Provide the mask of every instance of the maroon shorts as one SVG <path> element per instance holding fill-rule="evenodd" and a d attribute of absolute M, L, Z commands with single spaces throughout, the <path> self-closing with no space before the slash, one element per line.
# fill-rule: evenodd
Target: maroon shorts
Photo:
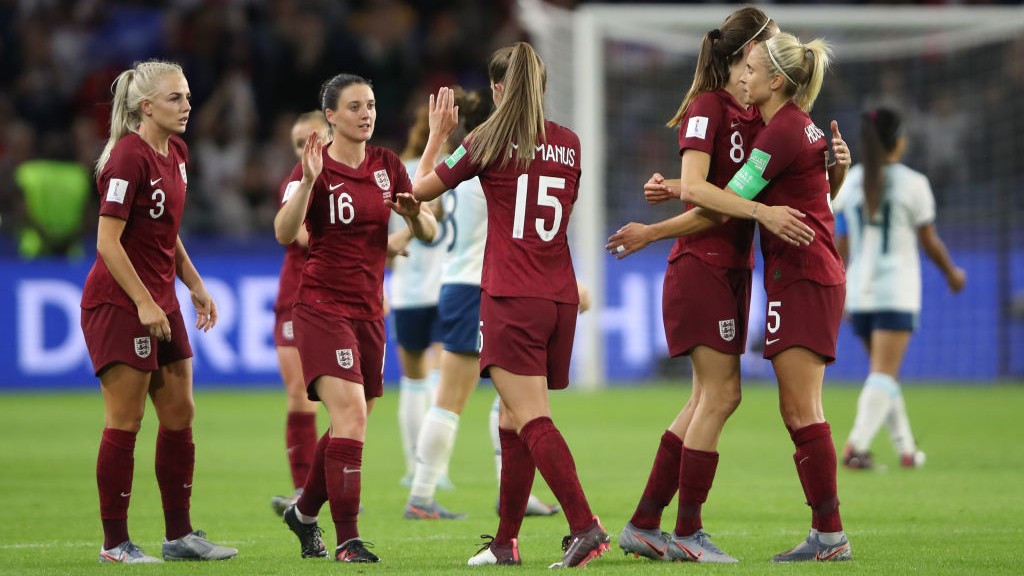
<path fill-rule="evenodd" d="M 274 344 L 278 347 L 296 347 L 294 333 L 293 322 L 292 318 L 293 314 L 291 307 L 275 312 Z"/>
<path fill-rule="evenodd" d="M 81 310 L 81 325 L 95 375 L 99 376 L 109 366 L 116 363 L 123 363 L 142 371 L 156 371 L 162 366 L 193 356 L 182 314 L 179 309 L 167 314 L 171 332 L 171 340 L 166 342 L 150 336 L 147 328 L 139 322 L 138 314 L 114 305 L 102 305 L 95 308 Z"/>
<path fill-rule="evenodd" d="M 298 349 L 309 399 L 316 401 L 320 399 L 312 385 L 316 378 L 326 375 L 363 385 L 365 397 L 369 399 L 383 396 L 383 367 L 386 341 L 384 319 L 363 321 L 332 315 L 299 302 L 293 310 L 295 345 Z"/>
<path fill-rule="evenodd" d="M 823 286 L 811 281 L 804 280 L 791 283 L 775 293 L 767 295 L 764 358 L 768 359 L 793 346 L 804 347 L 822 356 L 828 365 L 834 362 L 839 328 L 841 322 L 846 291 L 845 285 Z"/>
<path fill-rule="evenodd" d="M 565 389 L 569 383 L 569 370 L 574 339 L 578 305 L 561 303 L 545 299 L 521 297 L 492 297 L 482 291 L 480 310 L 480 356 L 481 376 L 489 377 L 489 366 L 497 366 L 517 375 L 536 376 L 546 376 L 548 389 Z"/>
<path fill-rule="evenodd" d="M 671 357 L 688 355 L 696 345 L 704 345 L 726 354 L 740 355 L 745 351 L 751 289 L 751 270 L 732 269 L 713 266 L 690 254 L 685 254 L 669 264 L 664 278 L 662 310 L 666 339 Z"/>

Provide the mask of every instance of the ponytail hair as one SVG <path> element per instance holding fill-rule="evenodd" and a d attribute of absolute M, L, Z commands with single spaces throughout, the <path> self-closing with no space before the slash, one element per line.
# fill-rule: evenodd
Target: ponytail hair
<path fill-rule="evenodd" d="M 895 111 L 885 108 L 866 110 L 862 115 L 861 129 L 862 164 L 864 172 L 864 206 L 866 221 L 870 221 L 876 213 L 884 198 L 885 188 L 884 168 L 887 156 L 895 149 L 901 136 L 901 118 Z"/>
<path fill-rule="evenodd" d="M 768 70 L 782 74 L 786 81 L 784 94 L 788 96 L 806 113 L 810 112 L 823 84 L 825 74 L 830 64 L 832 49 L 823 39 L 815 39 L 803 45 L 793 34 L 780 33 L 765 42 Z"/>
<path fill-rule="evenodd" d="M 702 40 L 693 81 L 673 118 L 667 123 L 667 127 L 677 127 L 682 120 L 690 104 L 701 94 L 723 88 L 728 83 L 731 66 L 745 57 L 744 48 L 752 42 L 762 42 L 776 33 L 778 28 L 774 21 L 758 8 L 751 6 L 747 6 L 731 13 L 719 28 L 707 32 Z"/>
<path fill-rule="evenodd" d="M 522 41 L 511 46 L 499 49 L 492 55 L 488 68 L 490 82 L 503 84 L 503 95 L 494 113 L 473 131 L 473 145 L 470 151 L 470 158 L 479 165 L 486 166 L 500 159 L 499 166 L 504 166 L 512 155 L 519 166 L 528 166 L 539 143 L 546 140 L 543 99 L 546 82 L 546 70 L 543 62 L 530 44 Z M 517 146 L 513 155 L 506 153 L 508 147 L 513 145 Z"/>
<path fill-rule="evenodd" d="M 96 175 L 100 174 L 108 161 L 113 148 L 118 141 L 131 132 L 137 131 L 142 121 L 141 104 L 143 100 L 156 98 L 158 79 L 168 74 L 184 75 L 182 68 L 176 63 L 157 60 L 149 60 L 142 62 L 136 62 L 133 67 L 120 73 L 112 85 L 111 125 L 108 140 L 95 165 Z"/>

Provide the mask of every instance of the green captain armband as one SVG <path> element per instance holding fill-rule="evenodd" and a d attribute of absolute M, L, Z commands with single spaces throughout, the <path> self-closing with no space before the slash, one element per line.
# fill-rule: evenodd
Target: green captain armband
<path fill-rule="evenodd" d="M 767 185 L 769 181 L 763 178 L 762 174 L 771 156 L 758 149 L 754 149 L 748 160 L 732 178 L 727 186 L 743 198 L 752 199 L 758 195 Z"/>

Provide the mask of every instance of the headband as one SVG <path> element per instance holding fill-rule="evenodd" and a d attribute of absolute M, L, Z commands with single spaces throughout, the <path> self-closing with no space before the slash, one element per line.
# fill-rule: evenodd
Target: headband
<path fill-rule="evenodd" d="M 766 51 L 774 67 L 790 82 L 799 88 L 799 84 L 790 77 L 789 75 L 780 65 L 773 54 L 769 44 L 765 43 Z"/>
<path fill-rule="evenodd" d="M 731 53 L 730 56 L 734 56 L 741 51 L 751 42 L 757 38 L 767 27 L 772 20 L 769 17 L 764 24 L 745 42 L 738 48 Z"/>

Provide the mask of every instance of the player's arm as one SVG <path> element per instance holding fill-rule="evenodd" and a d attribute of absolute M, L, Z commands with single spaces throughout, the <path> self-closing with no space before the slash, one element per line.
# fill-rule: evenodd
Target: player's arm
<path fill-rule="evenodd" d="M 200 275 L 191 260 L 179 236 L 176 240 L 176 250 L 175 254 L 176 274 L 189 290 L 192 302 L 197 313 L 196 329 L 207 331 L 216 324 L 218 316 L 215 302 L 207 291 Z"/>
<path fill-rule="evenodd" d="M 120 240 L 126 225 L 126 221 L 112 216 L 100 215 L 97 232 L 97 252 L 117 283 L 126 293 L 136 306 L 140 322 L 146 327 L 151 335 L 161 340 L 170 340 L 170 327 L 165 313 L 156 303 L 131 262 Z"/>
<path fill-rule="evenodd" d="M 301 162 L 302 166 L 302 177 L 293 190 L 287 192 L 283 205 L 275 216 L 274 222 L 275 236 L 279 243 L 287 245 L 295 241 L 305 218 L 313 185 L 323 168 L 322 150 L 324 145 L 318 134 L 314 131 L 308 136 L 304 149 Z"/>
<path fill-rule="evenodd" d="M 395 201 L 387 200 L 386 204 L 405 219 L 408 227 L 414 237 L 424 242 L 433 242 L 437 232 L 437 221 L 430 209 L 426 204 L 416 200 L 412 194 L 406 193 L 398 193 Z"/>
<path fill-rule="evenodd" d="M 923 250 L 927 255 L 941 270 L 951 291 L 956 294 L 963 289 L 967 279 L 966 272 L 955 265 L 944 243 L 938 235 L 934 223 L 918 227 L 918 238 Z"/>
<path fill-rule="evenodd" d="M 852 162 L 852 157 L 848 146 L 842 137 L 836 120 L 831 120 L 832 142 L 832 146 L 834 161 L 827 165 L 828 177 L 830 188 L 830 199 L 834 200 L 842 187 Z"/>
<path fill-rule="evenodd" d="M 430 95 L 428 106 L 429 110 L 429 134 L 422 158 L 427 159 L 437 158 L 442 148 L 458 124 L 458 107 L 454 103 L 454 94 L 452 90 L 446 87 L 441 87 L 436 95 Z M 432 165 L 426 161 L 420 161 L 413 179 L 413 196 L 420 201 L 428 201 L 433 200 L 449 189 L 437 175 Z M 454 154 L 466 154 L 465 149 L 460 146 Z"/>

